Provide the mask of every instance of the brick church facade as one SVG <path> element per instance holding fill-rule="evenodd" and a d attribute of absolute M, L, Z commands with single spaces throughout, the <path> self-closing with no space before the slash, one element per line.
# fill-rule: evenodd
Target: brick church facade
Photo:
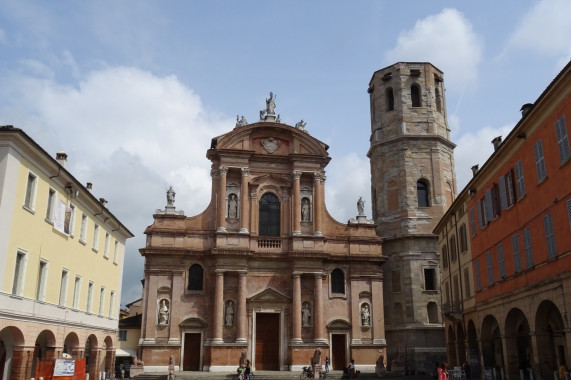
<path fill-rule="evenodd" d="M 324 194 L 325 169 L 330 160 L 328 146 L 308 133 L 303 122 L 292 126 L 281 123 L 275 112 L 275 102 L 271 92 L 265 109 L 260 112 L 260 121 L 249 124 L 243 117 L 230 132 L 213 139 L 206 156 L 212 163 L 212 201 L 202 213 L 188 217 L 176 209 L 173 189 L 167 194 L 167 206 L 153 215 L 154 221 L 146 230 L 146 246 L 139 251 L 145 258 L 143 309 L 140 354 L 147 371 L 166 371 L 171 361 L 175 369 L 187 371 L 235 371 L 243 352 L 250 359 L 254 370 L 297 371 L 308 364 L 316 349 L 321 349 L 323 365 L 328 355 L 333 369 L 342 369 L 352 357 L 360 369 L 372 371 L 386 349 L 383 296 L 382 265 L 386 259 L 373 222 L 364 215 L 362 204 L 357 207 L 357 216 L 346 223 L 335 221 L 327 211 Z"/>

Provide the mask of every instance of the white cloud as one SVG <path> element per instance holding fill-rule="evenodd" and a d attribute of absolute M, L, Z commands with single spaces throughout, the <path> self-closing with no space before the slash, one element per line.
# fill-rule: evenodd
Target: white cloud
<path fill-rule="evenodd" d="M 68 169 L 83 183 L 94 182 L 93 195 L 109 200 L 108 208 L 137 236 L 127 242 L 126 260 L 130 263 L 125 269 L 123 304 L 141 296 L 139 281 L 143 275 L 143 261 L 137 250 L 144 246 L 144 228 L 153 222 L 152 215 L 156 209 L 165 208 L 167 187 L 172 184 L 177 193 L 176 206 L 188 215 L 194 215 L 204 210 L 210 202 L 210 161 L 205 157 L 211 138 L 231 130 L 235 122 L 232 117 L 226 119 L 205 110 L 198 95 L 182 84 L 174 76 L 158 77 L 148 72 L 128 67 L 109 68 L 88 73 L 77 87 L 61 85 L 48 75 L 36 76 L 41 66 L 28 64 L 28 68 L 33 67 L 34 77 L 17 76 L 3 80 L 3 92 L 0 96 L 0 104 L 6 104 L 0 112 L 4 117 L 0 124 L 11 124 L 22 129 L 51 154 L 61 150 L 68 152 Z"/>
<path fill-rule="evenodd" d="M 515 123 L 498 127 L 487 127 L 480 129 L 476 132 L 465 133 L 455 142 L 457 146 L 454 152 L 457 183 L 457 191 L 460 192 L 472 178 L 472 172 L 471 167 L 477 164 L 481 168 L 494 151 L 493 145 L 491 141 L 498 136 L 506 137 L 513 128 Z"/>
<path fill-rule="evenodd" d="M 571 24 L 568 17 L 571 13 L 571 3 L 567 0 L 541 0 L 534 5 L 523 17 L 520 21 L 517 27 L 509 39 L 508 46 L 512 48 L 531 51 L 544 55 L 555 56 L 563 56 L 567 63 L 571 54 Z"/>
<path fill-rule="evenodd" d="M 334 157 L 327 168 L 327 176 L 325 192 L 326 204 L 327 209 L 333 218 L 342 223 L 346 223 L 349 219 L 354 218 L 358 215 L 356 203 L 361 195 L 365 201 L 365 213 L 368 218 L 372 219 L 371 203 L 370 199 L 371 195 L 371 180 L 369 159 L 365 157 L 362 158 L 355 153 L 351 153 L 343 157 Z"/>
<path fill-rule="evenodd" d="M 483 55 L 483 41 L 473 30 L 471 23 L 462 13 L 455 9 L 446 8 L 438 14 L 429 16 L 422 20 L 418 20 L 412 29 L 401 32 L 393 49 L 386 52 L 385 57 L 388 62 L 411 61 L 430 62 L 440 69 L 444 71 L 449 88 L 455 86 L 460 88 L 475 83 L 478 77 L 478 69 Z"/>

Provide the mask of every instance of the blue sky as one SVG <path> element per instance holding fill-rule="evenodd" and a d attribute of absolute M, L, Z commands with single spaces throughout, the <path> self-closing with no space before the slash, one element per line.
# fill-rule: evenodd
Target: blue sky
<path fill-rule="evenodd" d="M 199 213 L 208 205 L 210 193 L 210 163 L 205 156 L 211 138 L 233 129 L 238 114 L 255 123 L 270 91 L 277 95 L 276 102 L 282 121 L 292 125 L 304 118 L 309 133 L 329 145 L 332 159 L 327 169 L 326 200 L 329 212 L 342 223 L 357 214 L 355 202 L 361 195 L 366 201 L 366 213 L 370 216 L 370 175 L 367 157 L 370 131 L 369 102 L 366 89 L 374 71 L 399 61 L 429 61 L 444 72 L 448 118 L 454 143 L 458 192 L 471 177 L 470 166 L 484 163 L 493 150 L 492 138 L 506 135 L 519 119 L 522 104 L 534 101 L 571 57 L 571 0 L 394 1 L 293 1 L 50 1 L 0 0 L 0 125 L 11 124 L 24 130 L 49 152 L 67 151 L 69 170 L 81 181 L 94 183 L 94 195 L 108 199 L 108 207 L 136 236 L 127 243 L 122 305 L 140 297 L 144 262 L 137 250 L 144 246 L 144 228 L 152 222 L 152 213 L 166 204 L 165 192 L 171 184 L 177 192 L 176 206 L 190 216 Z"/>

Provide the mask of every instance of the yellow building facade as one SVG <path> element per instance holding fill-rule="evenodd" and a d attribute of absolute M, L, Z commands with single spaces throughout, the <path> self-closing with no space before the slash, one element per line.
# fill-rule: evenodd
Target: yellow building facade
<path fill-rule="evenodd" d="M 81 185 L 66 168 L 67 154 L 59 153 L 53 158 L 22 130 L 9 126 L 1 126 L 0 131 L 0 268 L 0 354 L 0 380 L 33 378 L 37 361 L 63 357 L 65 353 L 74 358 L 86 358 L 91 378 L 101 371 L 111 371 L 117 339 L 117 329 L 120 304 L 125 243 L 133 234 L 109 211 L 103 198 L 97 199 L 91 192 L 91 184 Z"/>

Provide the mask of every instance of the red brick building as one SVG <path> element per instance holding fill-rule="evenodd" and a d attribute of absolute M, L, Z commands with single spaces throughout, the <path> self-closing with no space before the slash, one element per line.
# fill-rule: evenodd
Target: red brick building
<path fill-rule="evenodd" d="M 167 192 L 167 206 L 153 215 L 154 223 L 146 229 L 147 243 L 140 251 L 145 258 L 145 282 L 140 350 L 146 371 L 166 371 L 171 360 L 176 369 L 187 371 L 235 371 L 243 354 L 252 361 L 253 370 L 298 370 L 309 364 L 315 350 L 321 349 L 323 365 L 329 355 L 333 369 L 342 369 L 353 357 L 361 370 L 373 370 L 380 355 L 384 355 L 386 344 L 384 331 L 382 265 L 381 239 L 375 234 L 375 224 L 364 216 L 362 203 L 358 201 L 358 215 L 346 223 L 337 222 L 327 213 L 324 194 L 325 168 L 329 161 L 328 146 L 310 135 L 302 121 L 293 126 L 281 123 L 274 113 L 275 105 L 270 95 L 265 113 L 259 122 L 250 124 L 242 118 L 234 129 L 213 139 L 206 156 L 212 163 L 212 199 L 204 212 L 188 218 L 174 208 L 174 192 Z"/>

